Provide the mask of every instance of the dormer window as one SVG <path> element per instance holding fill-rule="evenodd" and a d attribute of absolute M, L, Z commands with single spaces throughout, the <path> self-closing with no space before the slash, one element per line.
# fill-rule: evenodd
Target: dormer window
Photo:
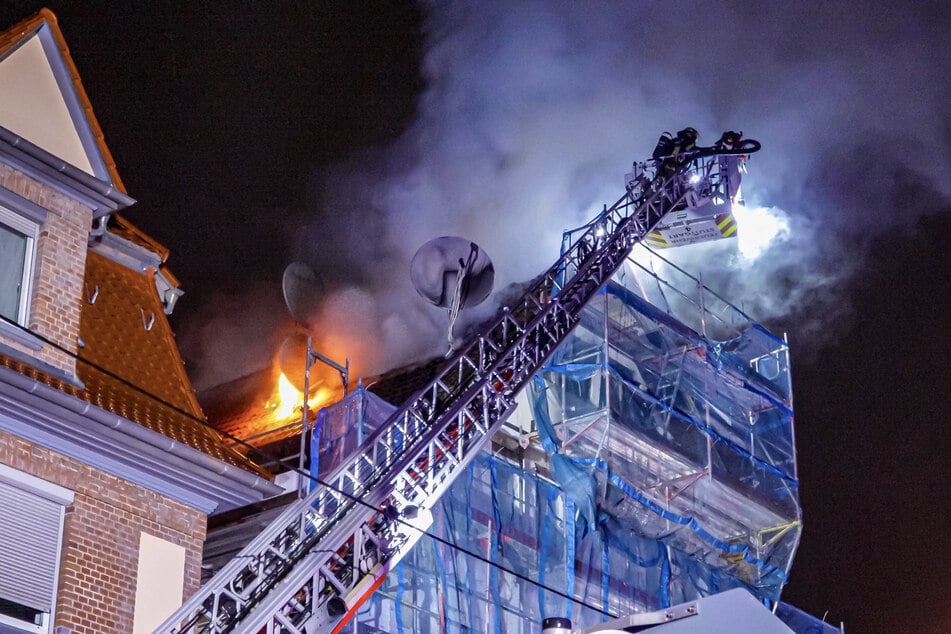
<path fill-rule="evenodd" d="M 10 321 L 26 326 L 29 315 L 30 295 L 35 255 L 35 249 L 38 227 L 36 223 L 0 205 L 0 316 Z"/>

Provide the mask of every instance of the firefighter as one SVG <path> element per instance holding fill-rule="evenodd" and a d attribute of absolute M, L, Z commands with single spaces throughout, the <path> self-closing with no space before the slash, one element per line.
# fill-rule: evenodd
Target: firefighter
<path fill-rule="evenodd" d="M 743 158 L 733 155 L 719 155 L 717 161 L 721 180 L 724 184 L 724 190 L 731 202 L 736 202 L 741 180 L 740 164 Z M 733 150 L 737 148 L 742 138 L 742 132 L 725 131 L 714 146 L 716 150 Z"/>
<path fill-rule="evenodd" d="M 675 154 L 681 154 L 692 151 L 696 149 L 696 143 L 699 137 L 697 131 L 692 127 L 688 127 L 678 132 L 675 141 Z"/>
<path fill-rule="evenodd" d="M 677 136 L 671 139 L 671 146 L 668 155 L 670 157 L 664 160 L 662 166 L 662 174 L 665 178 L 670 176 L 675 173 L 684 162 L 685 158 L 684 154 L 695 150 L 697 140 L 699 135 L 695 129 L 691 127 L 687 127 L 677 133 Z M 661 140 L 665 139 L 662 135 Z"/>
<path fill-rule="evenodd" d="M 652 158 L 656 161 L 664 157 L 669 156 L 674 153 L 674 146 L 675 144 L 673 136 L 669 131 L 664 131 L 660 137 L 652 153 Z"/>
<path fill-rule="evenodd" d="M 729 131 L 725 131 L 717 142 L 714 147 L 718 150 L 732 150 L 737 147 L 742 137 L 742 132 Z"/>

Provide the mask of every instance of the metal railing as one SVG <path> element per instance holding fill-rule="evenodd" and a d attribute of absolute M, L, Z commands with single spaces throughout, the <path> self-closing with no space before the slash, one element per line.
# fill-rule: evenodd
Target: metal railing
<path fill-rule="evenodd" d="M 293 504 L 155 631 L 164 633 L 266 632 L 283 634 L 338 630 L 419 538 L 429 509 L 515 408 L 515 396 L 577 324 L 582 308 L 616 271 L 632 247 L 669 211 L 684 202 L 677 174 L 637 194 L 630 190 L 600 216 L 515 303 L 500 310 L 496 320 L 444 365 L 443 370 L 374 432 L 349 462 L 341 465 L 306 497 Z"/>

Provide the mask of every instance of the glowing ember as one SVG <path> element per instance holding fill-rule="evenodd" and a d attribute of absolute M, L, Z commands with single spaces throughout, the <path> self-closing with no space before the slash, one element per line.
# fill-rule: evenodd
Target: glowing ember
<path fill-rule="evenodd" d="M 303 403 L 303 396 L 290 382 L 282 372 L 279 378 L 278 387 L 279 399 L 275 406 L 275 415 L 279 418 L 287 418 L 293 415 Z"/>

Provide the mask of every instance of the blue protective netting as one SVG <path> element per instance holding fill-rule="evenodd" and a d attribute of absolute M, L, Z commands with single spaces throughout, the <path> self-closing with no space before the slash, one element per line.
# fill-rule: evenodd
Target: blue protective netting
<path fill-rule="evenodd" d="M 319 411 L 316 420 L 311 441 L 311 456 L 317 456 L 311 463 L 311 473 L 315 479 L 331 472 L 357 450 L 365 439 L 383 423 L 397 409 L 360 385 L 346 398 Z"/>
<path fill-rule="evenodd" d="M 656 609 L 742 586 L 767 603 L 779 600 L 801 531 L 788 357 L 784 343 L 714 296 L 700 298 L 701 317 L 684 318 L 687 293 L 674 294 L 669 285 L 677 270 L 658 276 L 652 268 L 629 266 L 585 309 L 580 325 L 523 393 L 516 424 L 535 434 L 547 457 L 544 463 L 516 463 L 484 452 L 475 458 L 432 509 L 434 521 L 429 534 L 393 570 L 380 590 L 362 608 L 351 631 L 420 632 L 538 632 L 542 617 L 563 615 L 588 624 L 613 615 Z M 315 441 L 322 473 L 355 449 L 360 438 L 386 418 L 393 408 L 362 390 L 321 416 Z M 721 339 L 712 338 L 712 323 L 720 324 Z M 685 287 L 707 291 L 690 277 Z"/>
<path fill-rule="evenodd" d="M 483 452 L 467 469 L 436 507 L 430 532 L 453 545 L 424 536 L 358 614 L 356 622 L 388 632 L 500 632 L 537 634 L 542 618 L 558 614 L 583 622 L 596 622 L 604 617 L 602 610 L 615 614 L 657 609 L 735 587 L 745 587 L 741 581 L 666 545 L 663 540 L 640 537 L 603 512 L 585 534 L 571 528 L 575 517 L 570 499 L 552 483 Z"/>

